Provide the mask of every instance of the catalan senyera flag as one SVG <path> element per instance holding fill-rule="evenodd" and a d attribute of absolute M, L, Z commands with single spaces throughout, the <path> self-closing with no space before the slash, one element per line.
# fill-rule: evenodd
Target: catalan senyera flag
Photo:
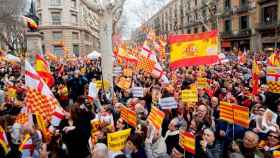
<path fill-rule="evenodd" d="M 148 119 L 155 128 L 159 130 L 161 128 L 163 120 L 165 116 L 164 112 L 161 111 L 161 110 L 154 106 L 153 105 L 150 113 L 147 119 Z"/>
<path fill-rule="evenodd" d="M 233 111 L 233 107 L 230 103 L 226 102 L 220 102 L 220 119 L 221 119 L 230 123 L 233 123 L 234 121 L 233 116 L 234 112 Z"/>
<path fill-rule="evenodd" d="M 32 157 L 34 150 L 34 145 L 32 141 L 31 136 L 28 134 L 26 134 L 24 138 L 24 139 L 19 147 L 19 150 L 22 154 L 22 158 Z"/>
<path fill-rule="evenodd" d="M 57 106 L 60 106 L 58 102 L 54 96 L 49 88 L 44 81 L 34 69 L 28 61 L 25 61 L 25 84 L 27 88 L 27 91 L 25 99 L 26 108 L 27 108 L 29 112 L 33 113 L 37 113 L 41 115 L 44 119 L 47 122 L 51 120 L 51 116 L 52 116 Z"/>
<path fill-rule="evenodd" d="M 137 117 L 136 112 L 131 110 L 126 107 L 123 106 L 121 110 L 121 118 L 128 124 L 133 127 L 136 127 L 137 125 Z"/>
<path fill-rule="evenodd" d="M 252 89 L 253 89 L 252 93 L 253 95 L 257 95 L 258 94 L 259 84 L 259 78 L 260 70 L 257 63 L 255 59 L 253 60 L 252 69 Z"/>
<path fill-rule="evenodd" d="M 3 128 L 0 126 L 0 144 L 4 150 L 5 154 L 7 154 L 10 150 L 10 148 L 8 140 L 6 136 L 6 134 Z"/>
<path fill-rule="evenodd" d="M 183 132 L 180 132 L 179 137 L 179 145 L 185 150 L 191 153 L 191 154 L 195 155 L 195 136 L 191 133 L 185 131 L 181 131 Z"/>
<path fill-rule="evenodd" d="M 268 66 L 267 69 L 267 77 L 266 75 L 267 83 L 268 87 L 270 92 L 275 93 L 280 93 L 280 67 L 274 67 Z"/>
<path fill-rule="evenodd" d="M 189 66 L 194 65 L 213 64 L 219 61 L 218 52 L 218 31 L 216 30 L 212 30 L 214 31 L 196 34 L 174 35 L 170 36 L 169 39 L 169 43 L 171 47 L 170 54 L 170 65 L 171 69 L 175 69 L 181 67 Z"/>
<path fill-rule="evenodd" d="M 273 151 L 273 158 L 280 158 L 280 151 Z"/>
<path fill-rule="evenodd" d="M 233 105 L 233 107 L 234 115 L 233 113 L 234 119 L 234 123 L 241 126 L 245 128 L 248 128 L 249 126 L 249 108 L 247 107 L 237 105 Z"/>
<path fill-rule="evenodd" d="M 44 80 L 50 88 L 54 83 L 55 82 L 54 78 L 51 73 L 49 69 L 49 65 L 47 61 L 41 56 L 37 54 L 36 56 L 35 63 L 35 69 L 40 76 L 40 77 L 44 79 Z"/>

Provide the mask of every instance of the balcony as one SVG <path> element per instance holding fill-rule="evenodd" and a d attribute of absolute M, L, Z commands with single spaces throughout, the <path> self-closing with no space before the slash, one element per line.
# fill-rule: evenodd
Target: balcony
<path fill-rule="evenodd" d="M 276 0 L 257 0 L 257 2 L 261 4 L 264 3 L 272 1 L 278 1 Z"/>
<path fill-rule="evenodd" d="M 251 34 L 252 33 L 250 28 L 247 29 L 239 30 L 239 32 L 234 32 L 230 31 L 226 32 L 221 32 L 220 34 L 222 38 L 227 38 L 225 39 L 232 38 L 245 38 L 250 36 Z"/>
<path fill-rule="evenodd" d="M 233 13 L 233 9 L 231 8 L 224 8 L 224 9 L 221 15 L 219 16 L 222 18 L 224 18 L 232 15 Z"/>
<path fill-rule="evenodd" d="M 258 24 L 257 25 L 256 29 L 260 31 L 270 30 L 275 29 L 280 27 L 280 20 L 278 23 L 277 21 L 265 22 L 264 21 Z"/>
<path fill-rule="evenodd" d="M 251 9 L 250 8 L 249 4 L 244 4 L 242 5 L 241 5 L 237 8 L 236 13 L 242 13 L 247 12 Z"/>

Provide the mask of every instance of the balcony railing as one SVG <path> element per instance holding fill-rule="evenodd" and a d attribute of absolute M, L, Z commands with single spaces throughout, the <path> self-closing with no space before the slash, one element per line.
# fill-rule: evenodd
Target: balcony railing
<path fill-rule="evenodd" d="M 271 0 L 257 0 L 258 3 L 264 3 L 269 1 Z M 275 1 L 276 1 L 277 0 L 275 0 Z"/>
<path fill-rule="evenodd" d="M 221 32 L 220 34 L 222 38 L 233 38 L 246 37 L 251 35 L 251 29 L 249 28 L 247 29 L 239 30 L 239 32 L 235 33 L 231 32 L 233 31 Z"/>
<path fill-rule="evenodd" d="M 262 22 L 257 25 L 257 29 L 260 30 L 274 29 L 278 27 L 280 27 L 280 20 L 279 22 L 275 21 L 270 21 L 272 22 Z"/>
<path fill-rule="evenodd" d="M 237 9 L 236 12 L 239 13 L 243 13 L 249 11 L 250 7 L 249 4 L 242 4 L 244 5 L 240 5 Z"/>

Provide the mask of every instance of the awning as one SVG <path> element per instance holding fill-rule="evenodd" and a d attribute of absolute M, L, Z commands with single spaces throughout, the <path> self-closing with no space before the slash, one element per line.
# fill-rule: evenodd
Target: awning
<path fill-rule="evenodd" d="M 231 47 L 231 42 L 222 42 L 221 47 L 223 48 L 227 48 Z"/>

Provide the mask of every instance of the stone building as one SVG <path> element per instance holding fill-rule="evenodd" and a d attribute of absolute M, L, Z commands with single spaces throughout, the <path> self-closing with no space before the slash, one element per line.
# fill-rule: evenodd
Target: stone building
<path fill-rule="evenodd" d="M 94 50 L 99 50 L 99 36 L 98 38 L 99 29 L 97 15 L 92 11 L 80 0 L 37 0 L 37 14 L 40 19 L 39 26 L 39 31 L 43 37 L 42 43 L 42 47 L 44 52 L 51 52 L 57 55 L 62 56 L 66 52 L 74 53 L 77 56 L 83 56 L 89 53 Z"/>

